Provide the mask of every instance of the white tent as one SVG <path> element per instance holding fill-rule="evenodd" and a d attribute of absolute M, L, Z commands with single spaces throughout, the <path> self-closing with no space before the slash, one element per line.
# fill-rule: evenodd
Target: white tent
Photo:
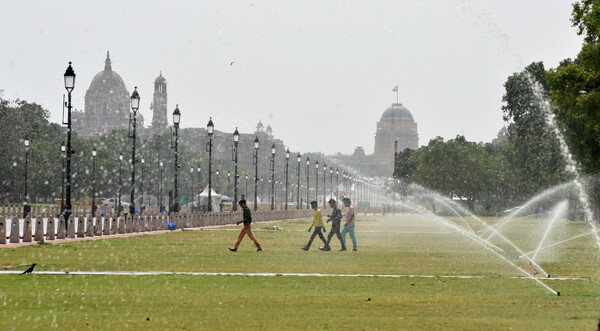
<path fill-rule="evenodd" d="M 211 202 L 212 210 L 213 211 L 219 211 L 220 209 L 219 204 L 220 206 L 221 200 L 221 195 L 217 193 L 211 188 L 211 196 L 212 204 Z M 202 193 L 198 195 L 200 202 L 199 206 L 202 208 L 207 205 L 208 197 L 208 187 L 206 187 Z"/>

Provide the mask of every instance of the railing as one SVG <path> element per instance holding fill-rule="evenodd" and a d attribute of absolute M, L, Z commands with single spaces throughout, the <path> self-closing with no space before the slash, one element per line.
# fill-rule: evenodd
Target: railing
<path fill-rule="evenodd" d="M 49 207 L 37 214 L 35 208 L 23 221 L 15 215 L 20 211 L 13 211 L 12 218 L 0 214 L 0 244 L 12 243 L 31 242 L 35 241 L 41 242 L 59 239 L 80 238 L 117 234 L 161 231 L 168 230 L 168 224 L 172 223 L 176 229 L 187 228 L 196 228 L 221 225 L 234 224 L 241 219 L 241 212 L 172 213 L 171 215 L 151 214 L 140 214 L 121 216 L 105 213 L 105 217 L 77 214 L 76 209 L 67 221 L 62 215 L 56 217 L 53 208 Z M 306 218 L 312 216 L 312 210 L 283 210 L 267 211 L 259 210 L 253 212 L 253 221 L 267 221 Z"/>

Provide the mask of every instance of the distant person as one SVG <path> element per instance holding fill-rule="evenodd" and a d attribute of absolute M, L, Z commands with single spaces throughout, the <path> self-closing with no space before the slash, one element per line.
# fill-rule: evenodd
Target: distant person
<path fill-rule="evenodd" d="M 311 236 L 307 245 L 302 247 L 301 249 L 307 251 L 309 250 L 312 243 L 316 236 L 318 235 L 325 245 L 323 250 L 331 250 L 323 234 L 326 230 L 324 225 L 321 211 L 318 209 L 316 201 L 311 201 L 311 208 L 314 210 L 313 215 L 313 222 L 308 230 L 310 233 L 314 225 L 315 229 Z"/>
<path fill-rule="evenodd" d="M 332 198 L 329 200 L 329 204 L 332 209 L 332 213 L 328 218 L 327 223 L 332 222 L 332 227 L 327 238 L 327 245 L 329 249 L 326 247 L 320 247 L 320 249 L 326 251 L 330 250 L 330 241 L 335 234 L 339 240 L 341 244 L 341 251 L 346 250 L 344 242 L 340 232 L 340 228 L 342 216 L 341 210 L 337 206 L 336 200 Z"/>
<path fill-rule="evenodd" d="M 343 228 L 341 234 L 343 241 L 343 246 L 342 251 L 346 250 L 346 241 L 345 243 L 346 234 L 349 233 L 353 244 L 353 251 L 357 251 L 357 244 L 355 234 L 355 209 L 351 204 L 351 200 L 348 198 L 344 198 L 343 201 L 344 205 L 346 208 L 345 219 L 345 223 Z"/>
<path fill-rule="evenodd" d="M 236 221 L 236 226 L 243 222 L 244 224 L 239 234 L 237 241 L 234 246 L 234 248 L 229 248 L 229 251 L 236 252 L 243 238 L 247 234 L 249 238 L 253 241 L 257 248 L 257 251 L 263 251 L 259 243 L 252 234 L 251 227 L 252 218 L 250 209 L 247 207 L 246 200 L 241 199 L 238 203 L 242 209 L 243 219 L 237 222 Z"/>

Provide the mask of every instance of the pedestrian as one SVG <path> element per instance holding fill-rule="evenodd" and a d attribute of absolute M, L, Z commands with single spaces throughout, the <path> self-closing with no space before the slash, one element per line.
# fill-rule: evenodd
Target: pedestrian
<path fill-rule="evenodd" d="M 329 249 L 326 249 L 326 247 L 320 247 L 321 250 L 328 251 L 330 250 L 330 241 L 335 234 L 339 240 L 341 244 L 341 251 L 346 250 L 345 245 L 340 232 L 340 228 L 342 216 L 341 210 L 337 207 L 337 203 L 335 199 L 331 198 L 329 201 L 329 204 L 332 209 L 332 213 L 328 217 L 327 223 L 332 222 L 332 226 L 327 239 L 327 246 L 329 246 Z"/>
<path fill-rule="evenodd" d="M 355 209 L 351 204 L 351 200 L 347 197 L 343 199 L 344 206 L 346 207 L 345 219 L 345 223 L 343 228 L 341 234 L 343 241 L 343 246 L 341 250 L 344 251 L 346 250 L 346 240 L 345 242 L 346 233 L 349 233 L 353 244 L 353 251 L 357 251 L 357 244 L 355 234 Z"/>
<path fill-rule="evenodd" d="M 313 222 L 308 230 L 310 233 L 314 225 L 315 229 L 311 236 L 307 245 L 300 248 L 303 250 L 308 251 L 314 239 L 318 235 L 323 242 L 325 246 L 324 245 L 324 250 L 330 250 L 329 246 L 323 234 L 326 230 L 324 225 L 321 211 L 318 209 L 316 201 L 311 201 L 311 208 L 314 210 L 313 215 Z"/>
<path fill-rule="evenodd" d="M 253 241 L 257 248 L 257 251 L 263 251 L 259 243 L 252 234 L 251 227 L 252 218 L 250 209 L 247 207 L 246 200 L 242 199 L 238 203 L 242 209 L 243 219 L 237 222 L 236 221 L 236 226 L 243 222 L 243 226 L 240 232 L 236 244 L 235 242 L 234 248 L 229 248 L 229 251 L 236 252 L 241 242 L 245 235 L 249 235 L 247 236 Z"/>

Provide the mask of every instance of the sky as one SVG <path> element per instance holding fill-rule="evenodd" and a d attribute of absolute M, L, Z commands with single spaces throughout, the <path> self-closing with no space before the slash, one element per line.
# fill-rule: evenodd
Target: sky
<path fill-rule="evenodd" d="M 352 153 L 355 147 L 362 146 L 367 154 L 373 153 L 376 126 L 382 114 L 397 98 L 393 88 L 398 85 L 398 101 L 409 109 L 418 125 L 420 147 L 439 135 L 447 140 L 463 134 L 469 141 L 490 142 L 504 125 L 501 108 L 506 78 L 533 62 L 543 61 L 546 69 L 556 67 L 562 59 L 576 57 L 583 41 L 570 22 L 572 6 L 569 0 L 498 0 L 292 1 L 285 0 L 269 1 L 43 1 L 22 0 L 3 2 L 0 18 L 2 49 L 0 53 L 0 89 L 6 99 L 21 99 L 41 104 L 51 112 L 51 121 L 59 123 L 62 119 L 63 75 L 70 60 L 77 75 L 73 99 L 74 109 L 84 109 L 84 97 L 94 75 L 103 70 L 106 52 L 110 51 L 113 70 L 122 77 L 130 93 L 136 85 L 142 100 L 140 110 L 149 126 L 152 116 L 150 108 L 154 79 L 162 72 L 168 83 L 168 119 L 178 103 L 182 116 L 182 127 L 205 127 L 211 116 L 218 131 L 251 133 L 259 120 L 272 126 L 275 137 L 280 139 L 294 152 Z"/>

